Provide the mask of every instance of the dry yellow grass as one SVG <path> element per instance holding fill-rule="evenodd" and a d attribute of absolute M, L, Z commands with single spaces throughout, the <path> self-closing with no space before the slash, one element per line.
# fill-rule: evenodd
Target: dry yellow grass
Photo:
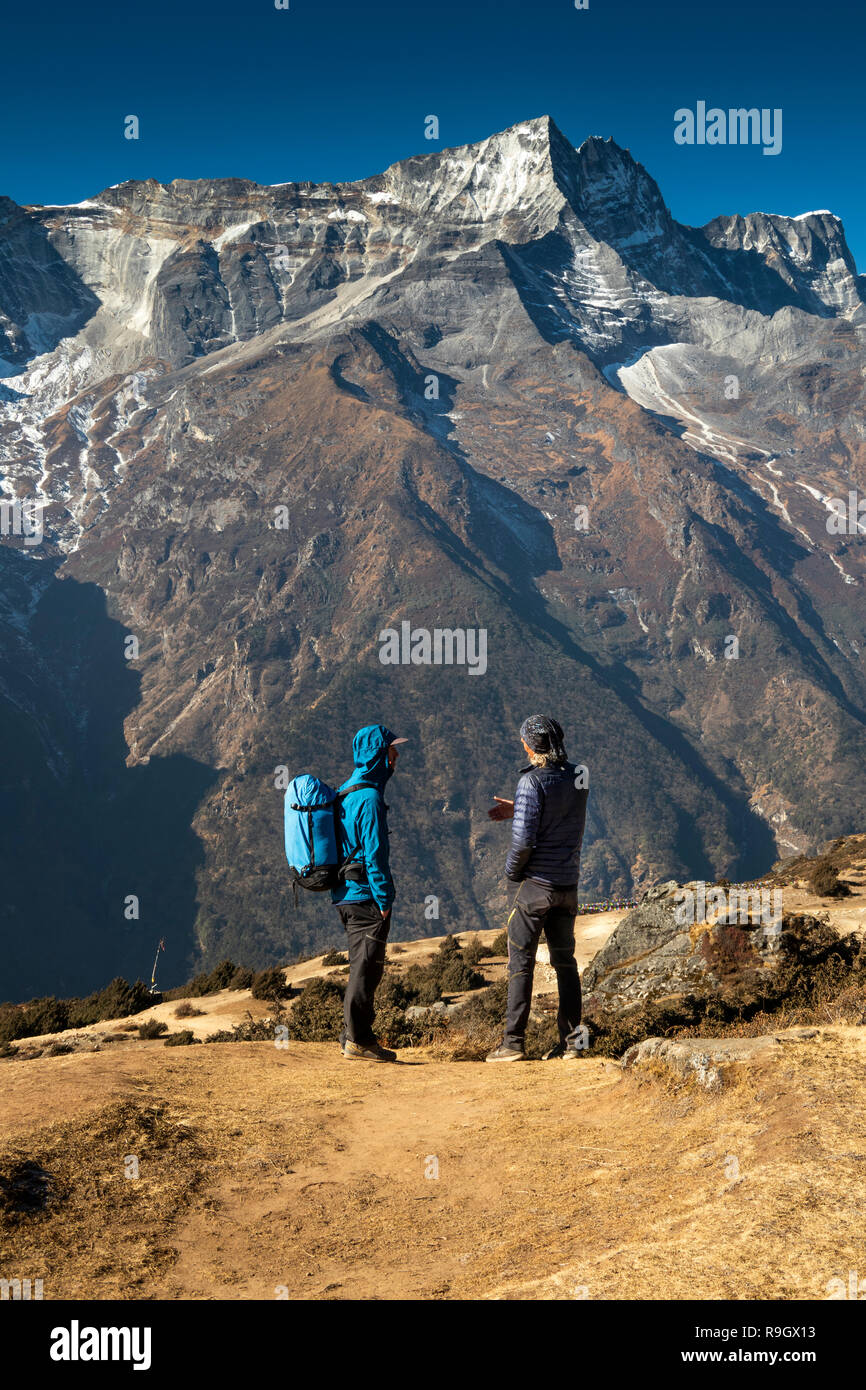
<path fill-rule="evenodd" d="M 54 1196 L 42 1211 L 4 1214 L 0 1277 L 43 1277 L 45 1297 L 216 1298 L 412 1298 L 486 1299 L 823 1298 L 830 1278 L 866 1268 L 862 1215 L 866 1161 L 866 1030 L 828 1026 L 813 1042 L 787 1045 L 769 1060 L 742 1068 L 718 1096 L 672 1081 L 664 1071 L 623 1076 L 616 1064 L 599 1060 L 498 1066 L 438 1062 L 408 1051 L 396 1068 L 345 1063 L 328 1044 L 228 1044 L 166 1051 L 157 1041 L 126 1050 L 7 1065 L 2 1069 L 4 1134 L 0 1174 L 32 1161 L 51 1173 Z M 123 1159 L 138 1154 L 140 1177 L 124 1178 Z"/>

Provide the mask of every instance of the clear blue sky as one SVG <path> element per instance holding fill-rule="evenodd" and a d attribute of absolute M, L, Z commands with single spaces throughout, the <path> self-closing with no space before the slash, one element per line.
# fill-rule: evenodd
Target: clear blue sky
<path fill-rule="evenodd" d="M 572 0 L 404 0 L 291 0 L 287 12 L 267 0 L 132 0 L 128 3 L 32 1 L 7 7 L 3 22 L 5 137 L 0 145 L 0 190 L 20 202 L 72 203 L 128 178 L 240 176 L 263 182 L 362 178 L 414 153 L 476 140 L 527 117 L 549 113 L 575 145 L 590 134 L 611 135 L 646 166 L 678 219 L 699 225 L 717 214 L 760 210 L 792 214 L 826 207 L 842 216 L 858 266 L 866 268 L 863 71 L 866 31 L 862 1 L 746 0 L 591 0 L 588 11 L 577 11 Z M 682 147 L 673 142 L 673 111 L 701 100 L 711 106 L 783 108 L 783 150 L 777 157 L 763 156 L 759 147 Z M 140 117 L 140 141 L 123 139 L 123 117 Z M 439 116 L 441 140 L 424 140 L 426 115 Z"/>

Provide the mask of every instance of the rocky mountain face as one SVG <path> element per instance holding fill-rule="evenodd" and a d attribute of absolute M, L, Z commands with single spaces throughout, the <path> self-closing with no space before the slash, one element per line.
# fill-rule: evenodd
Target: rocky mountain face
<path fill-rule="evenodd" d="M 493 924 L 505 903 L 501 871 L 508 828 L 487 821 L 489 799 L 514 787 L 520 720 L 534 708 L 556 712 L 591 780 L 582 895 L 631 892 L 653 879 L 749 875 L 859 823 L 866 784 L 863 536 L 831 526 L 833 500 L 866 490 L 863 412 L 864 290 L 833 214 L 723 216 L 699 230 L 675 222 L 649 174 L 613 141 L 591 138 L 576 150 L 546 117 L 467 147 L 411 158 L 357 184 L 260 186 L 241 180 L 123 183 L 76 207 L 0 208 L 0 438 L 4 500 L 43 504 L 44 540 L 34 545 L 7 524 L 0 551 L 0 814 L 4 880 L 2 996 L 82 992 L 116 973 L 143 975 L 164 936 L 166 985 L 226 955 L 257 967 L 340 936 L 333 909 L 311 895 L 294 907 L 282 858 L 280 769 L 344 778 L 354 728 L 380 719 L 410 738 L 389 794 L 398 907 L 395 937 Z M 486 631 L 486 664 L 382 664 L 381 632 Z"/>

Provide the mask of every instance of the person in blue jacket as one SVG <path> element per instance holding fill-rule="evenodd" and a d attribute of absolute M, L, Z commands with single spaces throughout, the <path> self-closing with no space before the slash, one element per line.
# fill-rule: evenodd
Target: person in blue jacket
<path fill-rule="evenodd" d="M 560 1041 L 546 1056 L 572 1060 L 580 1056 L 582 996 L 575 956 L 574 919 L 577 912 L 577 888 L 588 795 L 583 779 L 566 757 L 563 730 L 556 720 L 535 714 L 524 721 L 519 733 L 530 764 L 522 769 L 514 801 L 499 797 L 488 815 L 494 820 L 513 819 L 512 839 L 504 876 L 518 888 L 507 924 L 509 970 L 506 1025 L 503 1042 L 486 1057 L 487 1062 L 525 1061 L 525 1034 L 530 1012 L 532 985 L 537 948 L 544 930 L 557 979 L 559 999 L 558 1026 Z"/>
<path fill-rule="evenodd" d="M 373 1033 L 375 992 L 383 973 L 395 891 L 389 863 L 389 839 L 384 788 L 396 768 L 398 745 L 407 742 L 379 723 L 359 729 L 353 740 L 354 772 L 340 788 L 341 793 L 361 782 L 364 788 L 340 799 L 339 810 L 343 859 L 348 861 L 345 880 L 331 894 L 347 935 L 350 972 L 344 1000 L 344 1028 L 340 1038 L 344 1058 L 379 1062 L 394 1061 L 397 1054 L 380 1046 Z"/>

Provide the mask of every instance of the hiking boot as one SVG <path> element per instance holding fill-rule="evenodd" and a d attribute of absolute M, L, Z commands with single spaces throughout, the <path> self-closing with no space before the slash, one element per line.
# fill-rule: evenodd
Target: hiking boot
<path fill-rule="evenodd" d="M 343 1057 L 352 1060 L 362 1060 L 374 1062 L 396 1062 L 396 1052 L 381 1047 L 376 1041 L 364 1045 L 358 1044 L 347 1039 L 344 1044 L 342 1050 Z"/>
<path fill-rule="evenodd" d="M 516 1045 L 503 1043 L 489 1053 L 485 1059 L 486 1062 L 511 1062 L 527 1060 L 524 1048 Z"/>
<path fill-rule="evenodd" d="M 580 1056 L 580 1051 L 560 1041 L 560 1042 L 543 1055 L 543 1060 L 553 1060 L 558 1059 L 566 1061 L 572 1061 L 577 1060 Z"/>

